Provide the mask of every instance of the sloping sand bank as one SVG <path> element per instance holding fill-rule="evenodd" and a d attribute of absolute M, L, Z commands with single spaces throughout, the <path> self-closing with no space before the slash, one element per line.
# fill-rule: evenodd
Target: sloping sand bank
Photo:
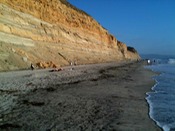
<path fill-rule="evenodd" d="M 133 130 L 148 131 L 156 131 L 160 130 L 148 116 L 148 105 L 145 100 L 146 95 L 145 93 L 149 91 L 154 82 L 151 78 L 154 73 L 143 68 L 144 62 L 137 63 L 111 63 L 81 66 L 76 66 L 72 71 L 70 67 L 65 67 L 63 71 L 55 72 L 49 72 L 49 69 L 45 70 L 24 71 L 6 72 L 0 73 L 0 130 L 23 130 L 27 131 L 30 130 L 34 131 L 45 130 L 51 131 L 62 130 L 117 130 L 135 131 Z"/>

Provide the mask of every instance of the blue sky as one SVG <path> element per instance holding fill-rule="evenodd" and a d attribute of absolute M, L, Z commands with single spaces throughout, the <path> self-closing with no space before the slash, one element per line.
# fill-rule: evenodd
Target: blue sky
<path fill-rule="evenodd" d="M 104 27 L 119 40 L 125 43 L 129 46 L 132 46 L 136 48 L 140 54 L 150 54 L 175 55 L 175 0 L 67 0 L 72 4 L 82 10 L 86 12 L 94 18 Z"/>

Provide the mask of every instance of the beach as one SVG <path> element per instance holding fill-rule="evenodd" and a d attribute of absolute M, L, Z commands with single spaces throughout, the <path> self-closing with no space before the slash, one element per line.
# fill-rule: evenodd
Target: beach
<path fill-rule="evenodd" d="M 146 93 L 150 91 L 155 82 L 151 77 L 157 74 L 144 68 L 145 62 L 125 62 L 117 63 L 113 62 L 109 63 L 85 65 L 81 65 L 69 67 L 63 67 L 63 70 L 52 72 L 52 69 L 15 71 L 7 72 L 0 72 L 0 130 L 30 130 L 34 131 L 45 130 L 49 131 L 64 130 L 106 130 L 129 131 L 159 131 L 160 129 L 149 117 L 149 108 L 145 99 Z"/>

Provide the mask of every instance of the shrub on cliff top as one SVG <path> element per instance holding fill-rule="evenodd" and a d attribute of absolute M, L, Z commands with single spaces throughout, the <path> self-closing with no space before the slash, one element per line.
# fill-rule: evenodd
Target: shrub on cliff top
<path fill-rule="evenodd" d="M 129 46 L 128 45 L 127 50 L 134 53 L 138 53 L 137 52 L 135 49 L 135 48 Z"/>

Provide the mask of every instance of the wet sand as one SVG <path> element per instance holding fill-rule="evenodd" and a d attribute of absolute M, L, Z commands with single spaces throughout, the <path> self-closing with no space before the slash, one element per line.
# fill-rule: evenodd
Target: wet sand
<path fill-rule="evenodd" d="M 41 131 L 45 130 L 49 131 L 66 130 L 106 130 L 129 131 L 158 131 L 160 130 L 153 121 L 149 118 L 148 111 L 148 105 L 145 99 L 147 91 L 148 93 L 155 82 L 150 78 L 156 74 L 143 68 L 145 62 L 136 62 L 134 63 L 112 63 L 76 66 L 71 71 L 71 67 L 65 67 L 63 71 L 55 72 L 50 72 L 50 69 L 44 70 L 4 72 L 0 73 L 0 130 L 24 130 Z"/>

